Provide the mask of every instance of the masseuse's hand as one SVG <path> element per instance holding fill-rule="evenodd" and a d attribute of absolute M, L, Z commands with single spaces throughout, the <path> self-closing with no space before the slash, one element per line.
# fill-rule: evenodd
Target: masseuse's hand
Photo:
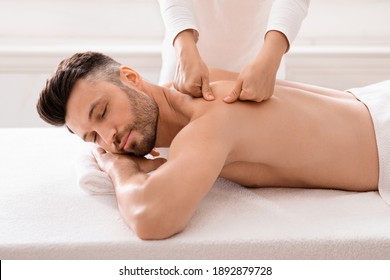
<path fill-rule="evenodd" d="M 196 97 L 203 97 L 207 100 L 213 100 L 214 98 L 209 83 L 209 72 L 198 51 L 192 30 L 185 30 L 178 35 L 175 39 L 174 45 L 177 53 L 177 62 L 176 71 L 173 83 L 173 86 L 180 92 Z"/>
<path fill-rule="evenodd" d="M 236 82 L 233 90 L 229 95 L 224 98 L 224 102 L 231 103 L 240 100 L 248 100 L 257 102 L 261 102 L 268 99 L 273 95 L 276 76 L 282 57 L 289 47 L 287 39 L 283 33 L 273 30 L 268 32 L 265 38 L 264 45 L 254 60 L 244 67 L 240 73 Z"/>
<path fill-rule="evenodd" d="M 148 173 L 156 169 L 166 162 L 166 159 L 162 158 L 149 159 L 142 157 L 138 157 L 120 154 L 114 154 L 106 152 L 103 148 L 98 148 L 92 151 L 101 170 L 105 172 L 114 180 L 114 178 L 120 178 L 129 177 L 136 174 L 140 172 L 144 173 Z"/>
<path fill-rule="evenodd" d="M 238 100 L 248 100 L 257 102 L 261 102 L 266 100 L 270 98 L 274 92 L 275 80 L 278 67 L 279 66 L 267 61 L 267 58 L 263 58 L 261 57 L 252 62 L 244 67 L 240 73 L 233 90 L 229 95 L 224 98 L 224 102 L 230 103 L 234 102 Z"/>

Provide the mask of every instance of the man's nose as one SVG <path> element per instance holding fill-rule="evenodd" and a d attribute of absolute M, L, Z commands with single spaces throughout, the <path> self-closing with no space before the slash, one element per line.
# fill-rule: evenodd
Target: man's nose
<path fill-rule="evenodd" d="M 99 127 L 98 129 L 97 127 L 97 132 L 99 135 L 102 141 L 108 146 L 112 146 L 115 140 L 116 130 L 112 128 L 103 127 Z"/>

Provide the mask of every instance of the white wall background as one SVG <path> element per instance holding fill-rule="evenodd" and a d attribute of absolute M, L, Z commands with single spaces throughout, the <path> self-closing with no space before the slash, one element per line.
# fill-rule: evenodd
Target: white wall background
<path fill-rule="evenodd" d="M 35 106 L 39 93 L 45 82 L 61 59 L 77 51 L 93 50 L 105 52 L 122 62 L 132 66 L 151 81 L 157 82 L 160 65 L 160 45 L 164 30 L 157 1 L 148 0 L 0 0 L 0 127 L 23 127 L 46 126 L 35 113 Z M 390 0 L 312 0 L 309 14 L 304 23 L 300 33 L 287 57 L 287 79 L 343 89 L 354 86 L 359 86 L 390 78 Z"/>

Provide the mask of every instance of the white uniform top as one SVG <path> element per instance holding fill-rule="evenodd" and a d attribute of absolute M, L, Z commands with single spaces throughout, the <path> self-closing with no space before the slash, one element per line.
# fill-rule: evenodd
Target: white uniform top
<path fill-rule="evenodd" d="M 171 82 L 174 76 L 176 64 L 176 56 L 173 44 L 175 38 L 182 30 L 193 29 L 198 37 L 197 46 L 201 56 L 208 66 L 238 72 L 248 63 L 254 59 L 263 44 L 265 33 L 271 30 L 276 30 L 283 33 L 291 44 L 297 35 L 303 20 L 307 14 L 310 0 L 191 0 L 159 0 L 161 13 L 166 29 L 166 34 L 163 45 L 162 57 L 163 63 L 160 78 L 160 84 Z M 284 70 L 281 64 L 281 69 L 284 75 Z"/>

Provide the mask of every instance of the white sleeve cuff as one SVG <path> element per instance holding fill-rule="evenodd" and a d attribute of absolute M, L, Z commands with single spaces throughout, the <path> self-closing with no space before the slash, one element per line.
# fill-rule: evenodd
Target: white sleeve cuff
<path fill-rule="evenodd" d="M 297 0 L 293 1 L 285 0 L 275 0 L 271 10 L 268 22 L 266 33 L 272 30 L 276 30 L 283 33 L 286 37 L 290 46 L 295 39 L 298 33 L 302 23 L 308 12 L 310 0 Z"/>
<path fill-rule="evenodd" d="M 181 32 L 188 29 L 194 29 L 194 37 L 196 41 L 198 40 L 199 30 L 193 10 L 191 1 L 185 0 L 159 0 L 161 14 L 165 25 L 166 31 L 166 39 L 172 44 L 177 35 Z"/>

